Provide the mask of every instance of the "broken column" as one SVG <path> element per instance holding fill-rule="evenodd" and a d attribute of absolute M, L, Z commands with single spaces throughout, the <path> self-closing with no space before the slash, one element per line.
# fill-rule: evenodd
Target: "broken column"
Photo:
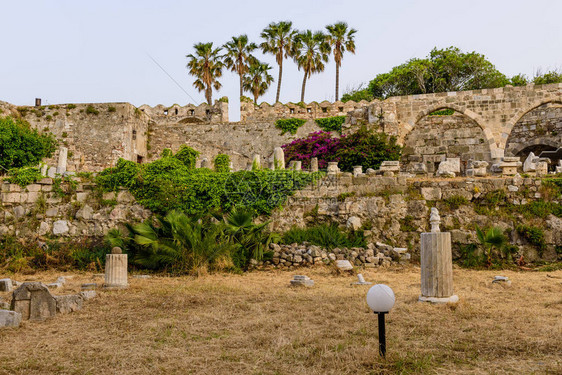
<path fill-rule="evenodd" d="M 362 166 L 353 166 L 353 175 L 354 177 L 358 177 L 359 175 L 363 174 L 363 171 Z"/>
<path fill-rule="evenodd" d="M 499 165 L 500 170 L 501 169 L 503 177 L 504 176 L 512 176 L 516 174 L 517 174 L 518 167 L 522 167 L 522 164 L 519 157 L 504 157 Z"/>
<path fill-rule="evenodd" d="M 328 162 L 327 173 L 329 175 L 336 175 L 340 171 L 338 166 L 338 162 Z"/>
<path fill-rule="evenodd" d="M 318 172 L 318 159 L 319 158 L 315 157 L 311 159 L 310 164 L 310 172 Z"/>
<path fill-rule="evenodd" d="M 61 147 L 59 154 L 58 161 L 58 165 L 56 171 L 56 173 L 61 175 L 65 173 L 66 172 L 67 164 L 68 148 L 64 147 Z"/>
<path fill-rule="evenodd" d="M 257 170 L 261 169 L 261 156 L 258 154 L 254 154 L 252 162 L 252 170 Z"/>
<path fill-rule="evenodd" d="M 55 299 L 50 293 L 48 288 L 40 282 L 24 282 L 21 286 L 14 290 L 11 305 L 11 309 L 18 313 L 20 313 L 23 320 L 36 320 L 41 321 L 53 316 L 56 314 L 56 303 Z"/>
<path fill-rule="evenodd" d="M 438 303 L 457 302 L 459 298 L 453 292 L 452 255 L 451 250 L 451 236 L 449 232 L 440 232 L 439 226 L 440 222 L 440 217 L 437 209 L 435 207 L 431 209 L 430 225 L 431 223 L 431 232 L 421 234 L 421 294 L 418 301 Z"/>
<path fill-rule="evenodd" d="M 274 160 L 274 169 L 279 170 L 285 169 L 285 158 L 283 149 L 280 147 L 276 147 L 274 150 L 274 156 L 273 154 Z"/>
<path fill-rule="evenodd" d="M 120 289 L 128 287 L 127 276 L 127 254 L 122 254 L 122 250 L 118 247 L 114 247 L 111 254 L 106 254 L 105 277 L 105 282 L 104 287 L 110 289 Z"/>

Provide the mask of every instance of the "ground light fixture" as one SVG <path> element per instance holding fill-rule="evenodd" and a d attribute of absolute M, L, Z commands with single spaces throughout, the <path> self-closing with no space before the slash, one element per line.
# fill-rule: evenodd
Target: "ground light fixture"
<path fill-rule="evenodd" d="M 366 297 L 368 305 L 374 313 L 378 315 L 379 350 L 380 355 L 384 358 L 386 353 L 386 345 L 385 322 L 385 315 L 393 308 L 395 301 L 395 295 L 391 288 L 383 284 L 376 284 L 369 289 Z"/>

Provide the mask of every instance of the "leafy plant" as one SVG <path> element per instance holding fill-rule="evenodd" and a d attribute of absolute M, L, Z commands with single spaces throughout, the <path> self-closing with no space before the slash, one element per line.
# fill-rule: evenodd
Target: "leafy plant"
<path fill-rule="evenodd" d="M 348 232 L 341 231 L 336 224 L 326 225 L 328 224 L 321 224 L 312 227 L 302 228 L 293 227 L 282 235 L 282 243 L 288 244 L 308 242 L 314 245 L 320 246 L 327 249 L 332 249 L 338 247 L 345 247 L 349 248 L 354 247 L 366 247 L 366 242 L 362 231 Z"/>
<path fill-rule="evenodd" d="M 32 130 L 28 122 L 20 119 L 14 119 L 10 117 L 0 118 L 0 165 L 5 169 L 19 168 L 37 164 L 44 158 L 52 156 L 56 146 L 56 141 L 52 134 L 40 134 L 36 130 Z"/>
<path fill-rule="evenodd" d="M 292 134 L 296 134 L 298 128 L 305 124 L 307 120 L 295 118 L 291 118 L 289 119 L 279 119 L 274 123 L 277 128 L 282 130 L 282 134 L 289 132 Z"/>
<path fill-rule="evenodd" d="M 189 169 L 194 169 L 199 152 L 190 147 L 186 145 L 182 145 L 177 152 L 173 157 L 179 160 Z"/>
<path fill-rule="evenodd" d="M 22 168 L 18 168 L 10 169 L 8 173 L 9 175 L 7 180 L 8 182 L 20 185 L 22 187 L 29 185 L 36 182 L 42 178 L 42 176 L 39 168 L 33 167 L 24 167 Z"/>
<path fill-rule="evenodd" d="M 112 106 L 109 106 L 107 111 L 110 113 L 115 112 L 116 112 L 116 107 Z"/>
<path fill-rule="evenodd" d="M 98 115 L 99 113 L 99 111 L 92 105 L 88 105 L 86 108 L 86 113 L 89 114 Z"/>
<path fill-rule="evenodd" d="M 336 116 L 332 117 L 316 119 L 315 121 L 320 128 L 325 131 L 334 131 L 341 132 L 342 128 L 342 126 L 345 122 L 346 116 Z"/>
<path fill-rule="evenodd" d="M 69 110 L 71 109 L 75 109 L 76 107 L 76 105 L 74 104 L 69 104 L 65 107 Z"/>
<path fill-rule="evenodd" d="M 489 228 L 489 229 L 484 231 L 477 226 L 476 227 L 477 237 L 480 243 L 483 248 L 486 258 L 486 262 L 489 268 L 492 264 L 493 252 L 495 250 L 500 252 L 506 242 L 506 238 L 500 228 L 496 227 Z"/>
<path fill-rule="evenodd" d="M 469 204 L 469 201 L 464 196 L 458 195 L 454 195 L 452 196 L 447 198 L 443 200 L 443 203 L 451 209 L 454 210 L 458 209 L 461 206 Z"/>
<path fill-rule="evenodd" d="M 543 252 L 546 248 L 546 242 L 544 236 L 544 231 L 540 228 L 532 226 L 526 225 L 518 225 L 515 230 L 521 235 L 531 244 L 536 247 L 542 257 Z"/>
<path fill-rule="evenodd" d="M 226 173 L 230 172 L 230 157 L 226 154 L 219 154 L 215 157 L 214 162 L 214 168 L 215 172 L 220 173 Z"/>

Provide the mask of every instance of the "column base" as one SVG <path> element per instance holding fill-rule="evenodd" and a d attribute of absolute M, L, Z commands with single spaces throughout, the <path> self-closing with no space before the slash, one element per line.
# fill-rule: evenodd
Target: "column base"
<path fill-rule="evenodd" d="M 459 301 L 459 297 L 457 295 L 453 295 L 449 297 L 430 297 L 420 296 L 418 301 L 421 302 L 428 302 L 437 304 L 442 303 L 455 303 Z"/>
<path fill-rule="evenodd" d="M 127 289 L 128 287 L 128 285 L 109 284 L 108 284 L 105 284 L 101 287 L 106 290 L 110 290 Z"/>

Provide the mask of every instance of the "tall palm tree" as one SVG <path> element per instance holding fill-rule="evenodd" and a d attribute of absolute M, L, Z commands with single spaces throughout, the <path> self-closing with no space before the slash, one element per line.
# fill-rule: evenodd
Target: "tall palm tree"
<path fill-rule="evenodd" d="M 321 32 L 314 32 L 307 30 L 300 33 L 295 36 L 293 48 L 293 57 L 298 66 L 299 70 L 302 69 L 304 73 L 301 96 L 301 102 L 304 102 L 305 91 L 306 85 L 306 81 L 313 73 L 322 72 L 325 67 L 324 63 L 328 62 L 328 57 L 330 53 L 330 46 L 327 40 L 326 35 Z"/>
<path fill-rule="evenodd" d="M 209 43 L 199 43 L 194 45 L 195 55 L 191 54 L 185 56 L 189 59 L 187 66 L 190 74 L 196 77 L 196 80 L 192 83 L 200 92 L 205 90 L 205 97 L 209 105 L 212 105 L 212 89 L 219 90 L 222 85 L 217 79 L 222 76 L 222 69 L 224 65 L 219 54 L 222 48 L 213 49 L 213 42 Z"/>
<path fill-rule="evenodd" d="M 255 58 L 251 53 L 259 47 L 254 43 L 249 43 L 247 35 L 241 35 L 237 37 L 232 37 L 232 40 L 224 44 L 223 48 L 225 49 L 224 62 L 227 68 L 239 75 L 240 83 L 240 97 L 243 97 L 243 76 L 248 70 L 250 65 Z"/>
<path fill-rule="evenodd" d="M 268 64 L 255 60 L 250 66 L 247 73 L 244 75 L 243 82 L 243 89 L 252 93 L 254 98 L 254 104 L 257 104 L 258 97 L 265 94 L 270 85 L 273 81 L 273 77 L 267 72 L 272 68 Z"/>
<path fill-rule="evenodd" d="M 352 28 L 348 28 L 348 25 L 344 22 L 339 22 L 332 25 L 325 26 L 328 32 L 327 39 L 333 51 L 335 63 L 336 63 L 336 76 L 335 99 L 337 101 L 339 97 L 339 70 L 344 52 L 348 51 L 355 54 L 355 49 L 354 34 L 358 31 Z"/>
<path fill-rule="evenodd" d="M 282 21 L 277 23 L 271 23 L 261 32 L 261 38 L 265 40 L 260 45 L 260 47 L 264 53 L 270 53 L 275 55 L 276 61 L 279 66 L 278 83 L 276 97 L 276 102 L 279 102 L 281 82 L 282 80 L 283 60 L 288 57 L 292 57 L 292 47 L 294 36 L 297 32 L 292 29 L 292 22 L 288 21 Z"/>

